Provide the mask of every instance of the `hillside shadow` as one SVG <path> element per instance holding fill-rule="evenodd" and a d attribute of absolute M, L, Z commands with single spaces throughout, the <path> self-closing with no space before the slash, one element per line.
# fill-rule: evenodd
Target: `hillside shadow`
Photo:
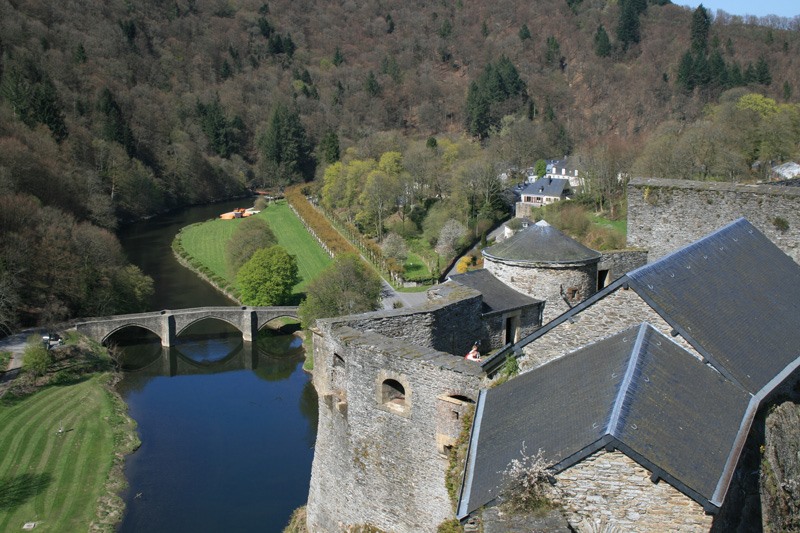
<path fill-rule="evenodd" d="M 41 493 L 49 486 L 52 481 L 52 477 L 49 473 L 35 474 L 26 473 L 18 476 L 8 476 L 0 479 L 0 511 L 7 511 L 15 508 Z"/>

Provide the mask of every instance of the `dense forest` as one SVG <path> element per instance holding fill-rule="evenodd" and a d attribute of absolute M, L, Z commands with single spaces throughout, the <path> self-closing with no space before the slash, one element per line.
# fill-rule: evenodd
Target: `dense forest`
<path fill-rule="evenodd" d="M 338 161 L 343 173 L 360 164 L 373 166 L 364 174 L 408 176 L 427 191 L 416 221 L 422 232 L 427 210 L 446 199 L 450 213 L 436 215 L 443 226 L 452 217 L 473 230 L 484 207 L 484 219 L 497 218 L 496 186 L 487 176 L 500 169 L 523 169 L 540 159 L 574 155 L 594 181 L 599 208 L 621 194 L 616 179 L 621 172 L 705 179 L 749 180 L 763 177 L 768 164 L 797 157 L 800 132 L 797 103 L 800 90 L 800 19 L 738 17 L 675 6 L 664 0 L 536 0 L 410 2 L 177 0 L 172 2 L 0 0 L 0 193 L 11 210 L 0 219 L 0 326 L 49 321 L 73 315 L 136 309 L 148 283 L 108 242 L 119 224 L 181 206 L 244 194 L 248 188 L 276 188 L 315 178 L 321 192 L 325 170 Z M 380 194 L 361 196 L 361 218 L 337 197 L 327 201 L 380 239 L 384 236 Z M 70 275 L 60 282 L 36 260 L 57 251 Z"/>

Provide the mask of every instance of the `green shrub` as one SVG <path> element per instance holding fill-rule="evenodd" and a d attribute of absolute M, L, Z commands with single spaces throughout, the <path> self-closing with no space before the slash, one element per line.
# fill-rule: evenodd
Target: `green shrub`
<path fill-rule="evenodd" d="M 781 217 L 774 217 L 772 222 L 775 228 L 781 232 L 786 232 L 789 228 L 789 224 L 787 220 Z"/>
<path fill-rule="evenodd" d="M 464 533 L 464 528 L 457 519 L 451 519 L 443 522 L 438 525 L 437 529 L 437 533 Z"/>
<path fill-rule="evenodd" d="M 24 351 L 23 362 L 23 367 L 25 371 L 35 376 L 41 376 L 45 374 L 48 368 L 53 361 L 51 354 L 47 348 L 43 344 L 39 338 L 34 336 L 30 338 Z"/>

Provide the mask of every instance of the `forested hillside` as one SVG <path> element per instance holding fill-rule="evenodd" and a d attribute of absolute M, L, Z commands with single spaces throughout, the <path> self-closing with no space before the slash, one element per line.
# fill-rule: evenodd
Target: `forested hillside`
<path fill-rule="evenodd" d="M 800 91 L 800 21 L 772 18 L 759 21 L 726 16 L 712 22 L 710 16 L 658 0 L 520 0 L 421 2 L 285 0 L 178 0 L 173 2 L 0 0 L 0 191 L 12 204 L 27 205 L 47 235 L 46 211 L 113 231 L 121 221 L 150 216 L 169 208 L 241 194 L 247 187 L 277 187 L 323 175 L 325 166 L 339 159 L 374 160 L 436 137 L 476 148 L 459 150 L 492 165 L 523 168 L 538 159 L 577 154 L 609 176 L 630 168 L 652 139 L 680 139 L 692 125 L 720 119 L 703 113 L 728 90 L 741 91 L 727 98 L 734 105 L 740 95 L 757 92 L 779 103 L 796 102 Z M 21 258 L 8 256 L 3 245 L 0 286 L 17 301 L 25 294 L 20 285 L 46 284 Z M 758 147 L 739 159 L 734 169 L 698 170 L 696 160 L 681 159 L 680 175 L 747 176 L 754 161 L 764 159 Z M 769 155 L 774 160 L 796 155 L 799 129 L 795 105 L 778 122 L 790 132 L 787 145 Z M 83 312 L 87 303 L 64 304 L 66 296 L 54 296 L 59 315 Z M 86 298 L 96 283 L 111 285 L 109 276 L 94 276 L 80 282 Z M 763 131 L 774 125 L 760 122 L 743 126 Z M 0 232 L 4 244 L 15 229 L 5 225 Z M 5 312 L 3 323 L 14 323 L 20 316 Z M 28 311 L 35 318 L 45 305 L 39 302 Z M 17 309 L 18 304 L 0 304 L 0 309 Z M 643 173 L 655 168 L 639 161 Z"/>

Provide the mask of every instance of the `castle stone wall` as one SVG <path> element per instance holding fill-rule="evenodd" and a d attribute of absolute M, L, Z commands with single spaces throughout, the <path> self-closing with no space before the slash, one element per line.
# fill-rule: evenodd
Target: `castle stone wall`
<path fill-rule="evenodd" d="M 661 479 L 657 484 L 650 481 L 650 472 L 619 451 L 608 452 L 602 450 L 556 476 L 556 487 L 560 495 L 559 499 L 572 526 L 579 531 L 613 531 L 646 532 L 660 531 L 707 532 L 712 527 L 713 516 L 705 514 L 701 506 Z"/>
<path fill-rule="evenodd" d="M 541 311 L 540 305 L 536 305 L 509 312 L 484 315 L 483 319 L 484 327 L 484 335 L 481 345 L 481 351 L 484 353 L 490 350 L 497 349 L 505 345 L 509 341 L 505 337 L 506 321 L 508 317 L 518 314 L 519 326 L 517 334 L 514 342 L 532 333 L 541 326 Z"/>
<path fill-rule="evenodd" d="M 479 366 L 462 358 L 370 332 L 360 332 L 333 322 L 322 322 L 314 335 L 315 382 L 319 395 L 319 422 L 307 511 L 309 532 L 341 532 L 352 526 L 369 524 L 382 530 L 403 533 L 435 531 L 439 523 L 453 516 L 453 509 L 445 487 L 446 455 L 440 453 L 452 438 L 454 430 L 453 418 L 463 411 L 464 399 L 475 401 L 483 374 Z M 394 390 L 385 383 L 402 385 L 403 399 L 390 395 Z"/>
<path fill-rule="evenodd" d="M 534 298 L 546 301 L 543 322 L 546 323 L 569 309 L 561 293 L 562 288 L 569 297 L 570 303 L 574 305 L 596 293 L 597 275 L 597 262 L 562 266 L 553 264 L 543 265 L 524 264 L 493 259 L 484 257 L 484 266 L 487 270 L 502 282 L 520 292 Z"/>
<path fill-rule="evenodd" d="M 600 271 L 607 271 L 607 275 L 598 288 L 603 288 L 627 273 L 647 264 L 648 258 L 648 254 L 647 250 L 630 249 L 624 250 L 614 250 L 602 252 L 602 256 L 598 266 L 598 277 Z M 598 280 L 599 284 L 602 281 Z"/>
<path fill-rule="evenodd" d="M 483 330 L 481 315 L 482 296 L 478 291 L 455 283 L 446 283 L 429 290 L 427 302 L 414 308 L 379 311 L 334 319 L 337 323 L 349 326 L 360 331 L 375 331 L 385 336 L 406 341 L 419 346 L 428 347 L 453 354 L 467 354 L 475 340 L 475 333 Z"/>
<path fill-rule="evenodd" d="M 672 327 L 665 321 L 631 289 L 619 288 L 599 301 L 577 314 L 572 319 L 563 322 L 523 348 L 524 355 L 519 359 L 521 371 L 526 372 L 594 342 L 646 321 L 667 336 L 671 336 Z M 698 358 L 703 359 L 682 336 L 677 336 L 672 339 Z"/>
<path fill-rule="evenodd" d="M 677 249 L 693 242 L 721 227 L 741 217 L 745 217 L 779 247 L 796 261 L 800 261 L 800 188 L 770 185 L 747 185 L 648 178 L 637 178 L 630 181 L 628 188 L 628 246 L 649 249 L 648 261 L 652 262 Z"/>

